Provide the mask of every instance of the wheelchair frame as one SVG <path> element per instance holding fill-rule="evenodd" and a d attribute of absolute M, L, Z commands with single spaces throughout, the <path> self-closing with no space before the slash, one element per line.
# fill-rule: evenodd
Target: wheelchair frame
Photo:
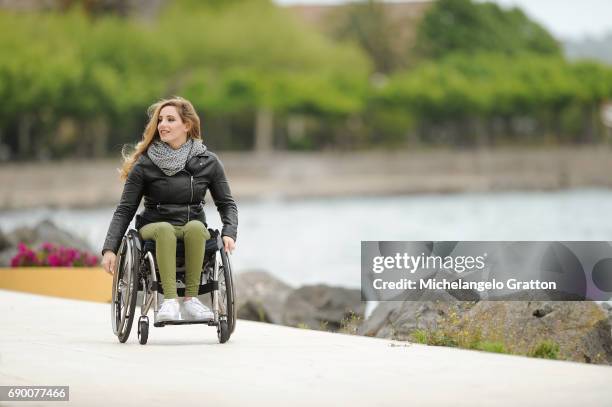
<path fill-rule="evenodd" d="M 141 344 L 146 344 L 148 339 L 149 325 L 148 313 L 152 305 L 155 317 L 159 309 L 159 296 L 163 291 L 160 282 L 159 273 L 154 256 L 151 251 L 145 249 L 144 244 L 137 230 L 131 229 L 124 236 L 117 254 L 117 269 L 113 276 L 113 283 L 111 309 L 111 319 L 113 331 L 121 343 L 126 342 L 130 334 L 134 318 L 138 293 L 142 292 L 141 314 L 138 321 L 138 337 Z M 228 341 L 235 328 L 236 318 L 235 297 L 230 254 L 225 252 L 221 236 L 218 230 L 209 229 L 212 238 L 207 240 L 198 296 L 210 292 L 213 316 L 211 320 L 182 320 L 154 322 L 154 327 L 162 327 L 166 325 L 203 324 L 217 327 L 217 334 L 220 344 Z M 185 272 L 177 266 L 177 286 L 183 282 L 178 278 Z M 178 288 L 179 296 L 185 288 Z"/>

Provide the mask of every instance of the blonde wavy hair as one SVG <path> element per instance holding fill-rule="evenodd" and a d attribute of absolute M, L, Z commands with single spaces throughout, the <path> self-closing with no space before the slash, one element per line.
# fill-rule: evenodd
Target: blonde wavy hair
<path fill-rule="evenodd" d="M 175 106 L 182 121 L 188 125 L 189 129 L 187 133 L 188 137 L 194 139 L 201 139 L 200 120 L 191 102 L 181 97 L 175 97 L 167 99 L 163 99 L 155 103 L 148 108 L 147 112 L 149 119 L 142 136 L 142 140 L 133 147 L 125 145 L 122 150 L 123 164 L 119 171 L 121 179 L 125 181 L 130 171 L 136 162 L 154 140 L 161 140 L 157 128 L 160 111 L 164 106 Z"/>

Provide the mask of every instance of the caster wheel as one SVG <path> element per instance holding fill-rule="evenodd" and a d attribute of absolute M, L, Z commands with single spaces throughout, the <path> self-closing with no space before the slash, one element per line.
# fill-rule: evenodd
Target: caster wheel
<path fill-rule="evenodd" d="M 231 332 L 229 331 L 229 327 L 227 321 L 223 320 L 219 322 L 219 325 L 217 329 L 218 337 L 220 343 L 224 343 L 227 342 L 230 336 Z"/>
<path fill-rule="evenodd" d="M 143 345 L 147 343 L 148 337 L 149 325 L 149 321 L 147 317 L 146 316 L 140 318 L 138 324 L 138 335 L 139 343 Z"/>

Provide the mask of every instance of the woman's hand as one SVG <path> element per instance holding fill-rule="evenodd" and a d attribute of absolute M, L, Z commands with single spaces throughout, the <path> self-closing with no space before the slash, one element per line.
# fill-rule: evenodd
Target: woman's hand
<path fill-rule="evenodd" d="M 230 252 L 231 254 L 235 248 L 235 240 L 228 236 L 223 236 L 222 239 L 223 239 L 224 247 L 225 252 Z"/>
<path fill-rule="evenodd" d="M 116 265 L 116 254 L 111 251 L 112 250 L 108 250 L 104 252 L 103 259 L 102 258 L 101 264 L 105 270 L 107 272 L 112 275 L 114 274 Z"/>

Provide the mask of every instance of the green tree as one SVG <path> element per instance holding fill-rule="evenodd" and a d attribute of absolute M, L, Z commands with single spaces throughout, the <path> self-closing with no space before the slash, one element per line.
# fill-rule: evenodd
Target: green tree
<path fill-rule="evenodd" d="M 348 40 L 356 42 L 370 58 L 374 65 L 375 71 L 383 73 L 389 73 L 403 66 L 405 62 L 405 55 L 397 50 L 394 44 L 399 27 L 394 27 L 386 14 L 384 3 L 373 0 L 350 3 L 345 9 L 338 10 L 337 15 L 338 21 L 334 30 L 336 38 L 343 41 Z"/>
<path fill-rule="evenodd" d="M 518 7 L 506 10 L 493 3 L 476 3 L 472 0 L 438 0 L 434 5 L 425 15 L 418 28 L 417 37 L 417 50 L 420 55 L 426 58 L 440 58 L 452 53 L 463 53 L 472 54 L 482 52 L 490 52 L 512 54 L 531 52 L 543 55 L 560 55 L 560 48 L 557 42 L 542 26 L 531 20 Z"/>

